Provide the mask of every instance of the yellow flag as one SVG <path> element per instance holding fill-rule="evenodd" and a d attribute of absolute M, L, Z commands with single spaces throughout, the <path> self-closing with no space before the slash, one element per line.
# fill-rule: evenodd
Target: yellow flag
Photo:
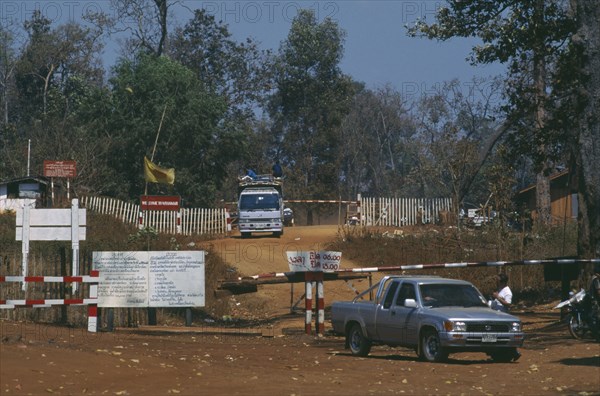
<path fill-rule="evenodd" d="M 169 184 L 173 185 L 175 178 L 175 168 L 162 168 L 158 166 L 153 163 L 146 157 L 144 157 L 144 170 L 145 180 L 148 182 L 154 183 Z"/>

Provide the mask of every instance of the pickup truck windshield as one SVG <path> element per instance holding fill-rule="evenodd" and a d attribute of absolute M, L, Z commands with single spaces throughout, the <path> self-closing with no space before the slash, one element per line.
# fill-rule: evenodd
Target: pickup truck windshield
<path fill-rule="evenodd" d="M 447 307 L 451 306 L 468 307 L 478 307 L 487 306 L 485 299 L 477 289 L 471 285 L 449 284 L 425 284 L 419 286 L 422 302 L 425 307 Z"/>
<path fill-rule="evenodd" d="M 267 193 L 263 194 L 254 194 L 242 195 L 240 201 L 240 205 L 239 209 L 244 210 L 279 210 L 279 196 L 276 194 Z"/>

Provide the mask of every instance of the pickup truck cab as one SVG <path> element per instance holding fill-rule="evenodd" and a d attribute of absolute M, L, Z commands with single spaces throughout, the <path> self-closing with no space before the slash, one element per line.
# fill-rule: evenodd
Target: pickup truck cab
<path fill-rule="evenodd" d="M 490 309 L 485 298 L 475 286 L 467 281 L 427 276 L 385 276 L 381 281 L 349 302 L 333 302 L 332 307 L 332 324 L 334 332 L 346 336 L 346 348 L 350 349 L 353 355 L 362 356 L 368 355 L 372 344 L 380 344 L 413 348 L 421 359 L 433 362 L 444 361 L 450 353 L 456 352 L 473 351 L 487 353 L 494 361 L 507 362 L 518 356 L 517 348 L 522 346 L 525 337 L 521 327 L 521 322 L 517 317 Z M 374 301 L 361 301 L 362 296 L 377 290 Z"/>

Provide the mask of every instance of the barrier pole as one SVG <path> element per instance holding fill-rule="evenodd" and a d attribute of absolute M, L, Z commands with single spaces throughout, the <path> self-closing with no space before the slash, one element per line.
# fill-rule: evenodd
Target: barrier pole
<path fill-rule="evenodd" d="M 97 332 L 98 327 L 97 312 L 97 303 L 90 303 L 88 306 L 88 332 Z M 89 299 L 97 299 L 98 295 L 98 279 L 96 282 L 90 284 L 89 293 Z M 90 277 L 99 278 L 99 270 L 90 270 Z"/>
<path fill-rule="evenodd" d="M 316 293 L 317 301 L 316 306 L 317 310 L 316 327 L 316 333 L 323 335 L 325 327 L 325 314 L 324 307 L 325 309 L 324 296 L 324 279 L 323 272 L 317 272 L 313 275 L 315 275 L 317 287 Z"/>
<path fill-rule="evenodd" d="M 310 273 L 306 271 L 305 276 L 305 333 L 310 335 L 312 332 L 311 326 L 312 318 L 312 285 Z"/>

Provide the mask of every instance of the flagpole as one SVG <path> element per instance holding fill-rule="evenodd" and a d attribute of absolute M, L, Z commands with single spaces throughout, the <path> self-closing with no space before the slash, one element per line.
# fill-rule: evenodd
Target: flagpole
<path fill-rule="evenodd" d="M 159 136 L 167 109 L 168 103 L 166 103 L 162 113 L 161 119 L 158 128 L 157 133 L 154 144 L 150 161 L 154 161 L 154 156 L 156 149 Z M 146 180 L 145 185 L 145 191 L 144 195 L 147 195 L 148 182 Z"/>
<path fill-rule="evenodd" d="M 151 159 L 149 160 L 153 161 L 153 158 L 155 153 L 158 140 L 159 136 L 167 109 L 168 103 L 166 103 L 164 108 L 163 111 L 159 125 L 155 141 L 153 149 Z"/>
<path fill-rule="evenodd" d="M 168 101 L 164 107 L 161 118 L 158 128 L 157 133 L 154 144 L 150 161 L 153 162 L 157 144 L 159 136 L 168 105 Z M 148 325 L 156 325 L 157 323 L 156 312 L 156 308 L 148 307 L 147 314 L 148 312 Z M 145 183 L 145 195 L 147 195 L 148 180 Z"/>

